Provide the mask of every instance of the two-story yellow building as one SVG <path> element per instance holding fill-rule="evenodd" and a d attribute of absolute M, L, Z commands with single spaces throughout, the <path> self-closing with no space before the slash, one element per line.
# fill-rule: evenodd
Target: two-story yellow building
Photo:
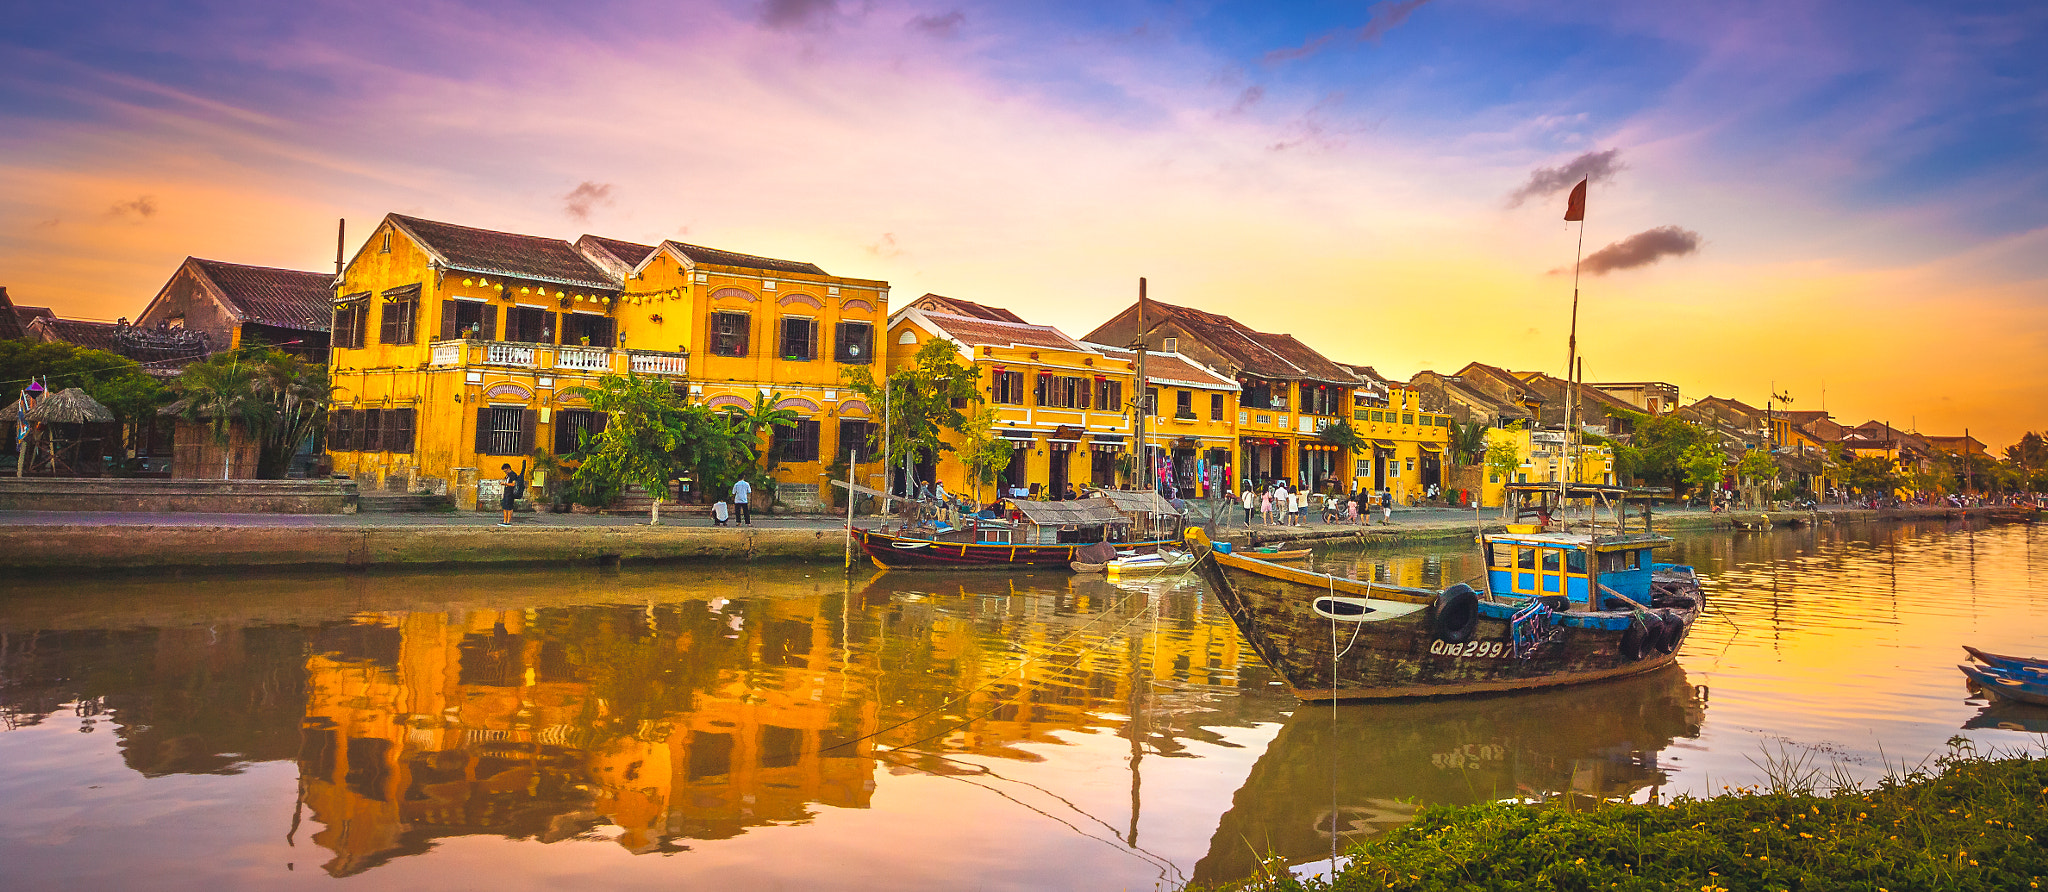
<path fill-rule="evenodd" d="M 1087 487 L 1143 486 L 1136 478 L 1142 448 L 1151 448 L 1154 467 L 1164 467 L 1184 494 L 1196 495 L 1212 463 L 1227 475 L 1231 437 L 1229 410 L 1235 383 L 1198 364 L 1176 356 L 1149 355 L 1146 370 L 1151 400 L 1145 402 L 1136 391 L 1135 353 L 1078 341 L 1051 327 L 1022 322 L 1014 313 L 928 294 L 894 314 L 889 328 L 889 360 L 892 366 L 904 363 L 927 341 L 938 338 L 952 344 L 961 362 L 974 368 L 982 394 L 997 416 L 997 435 L 1012 443 L 1011 463 L 1001 472 L 997 492 L 1041 498 Z M 958 452 L 947 452 L 917 471 L 921 480 L 937 479 L 953 492 L 974 493 Z M 1135 442 L 1133 412 L 1150 405 L 1145 443 Z"/>
<path fill-rule="evenodd" d="M 1408 505 L 1427 497 L 1432 486 L 1440 491 L 1448 485 L 1446 473 L 1451 416 L 1421 410 L 1421 393 L 1416 388 L 1392 382 L 1362 380 L 1354 395 L 1350 422 L 1359 436 L 1370 444 L 1369 454 L 1353 456 L 1352 491 L 1390 492 L 1397 504 Z"/>
<path fill-rule="evenodd" d="M 578 393 L 609 372 L 669 377 L 704 405 L 747 408 L 764 392 L 803 419 L 796 428 L 776 428 L 770 447 L 783 462 L 776 475 L 785 501 L 814 499 L 826 465 L 842 442 L 861 442 L 868 408 L 857 400 L 840 402 L 839 368 L 873 360 L 873 329 L 886 315 L 887 283 L 830 276 L 815 266 L 670 242 L 649 246 L 587 236 L 578 242 L 485 230 L 391 214 L 380 223 L 337 280 L 330 368 L 336 388 L 326 443 L 335 469 L 375 487 L 445 491 L 463 508 L 493 501 L 502 463 L 516 467 L 539 447 L 560 456 L 577 449 L 579 435 L 604 423 Z"/>

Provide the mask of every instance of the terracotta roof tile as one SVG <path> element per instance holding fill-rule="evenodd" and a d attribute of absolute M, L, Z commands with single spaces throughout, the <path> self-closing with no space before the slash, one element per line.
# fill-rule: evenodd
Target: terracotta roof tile
<path fill-rule="evenodd" d="M 202 333 L 192 332 L 186 337 L 159 335 L 144 329 L 112 323 L 42 317 L 31 324 L 30 333 L 41 340 L 60 342 L 114 353 L 142 363 L 153 373 L 168 373 L 207 356 L 207 346 Z"/>
<path fill-rule="evenodd" d="M 307 331 L 326 332 L 330 330 L 333 293 L 331 274 L 244 265 L 197 258 L 187 259 L 217 288 L 232 308 L 247 321 L 279 328 Z"/>
<path fill-rule="evenodd" d="M 635 267 L 656 251 L 656 247 L 597 236 L 587 235 L 578 240 L 579 244 L 588 243 L 603 249 L 629 269 Z"/>
<path fill-rule="evenodd" d="M 612 291 L 619 289 L 619 281 L 594 265 L 565 240 L 478 229 L 390 213 L 389 219 L 401 227 L 427 250 L 436 255 L 453 270 Z"/>
<path fill-rule="evenodd" d="M 1259 332 L 1227 316 L 1147 299 L 1146 309 L 1160 311 L 1162 323 L 1170 320 L 1223 355 L 1245 372 L 1260 377 L 1276 379 L 1305 379 L 1337 384 L 1355 383 L 1353 375 L 1290 335 Z"/>
<path fill-rule="evenodd" d="M 670 239 L 666 245 L 690 258 L 693 263 L 826 276 L 830 274 L 812 263 L 776 259 L 677 242 Z"/>
<path fill-rule="evenodd" d="M 1009 310 L 927 292 L 911 304 L 931 311 L 991 320 L 1028 324 L 1026 320 Z"/>
<path fill-rule="evenodd" d="M 26 337 L 24 326 L 27 317 L 19 313 L 8 296 L 5 287 L 0 287 L 0 340 L 20 339 Z"/>
<path fill-rule="evenodd" d="M 1054 327 L 1023 324 L 924 311 L 922 315 L 926 321 L 948 336 L 970 346 L 1022 346 L 1085 352 L 1092 352 L 1089 347 L 1070 338 Z"/>

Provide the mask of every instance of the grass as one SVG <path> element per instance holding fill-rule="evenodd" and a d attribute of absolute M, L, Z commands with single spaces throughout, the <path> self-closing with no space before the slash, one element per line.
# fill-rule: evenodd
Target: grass
<path fill-rule="evenodd" d="M 1687 892 L 1981 890 L 1992 892 L 2039 890 L 2048 879 L 2048 760 L 2025 754 L 1977 754 L 1959 737 L 1931 766 L 1897 769 L 1871 788 L 1817 769 L 1810 757 L 1781 749 L 1758 763 L 1767 781 L 1708 799 L 1681 798 L 1665 803 L 1611 803 L 1576 811 L 1554 805 L 1509 803 L 1424 808 L 1412 823 L 1352 850 L 1349 861 L 1333 878 L 1296 878 L 1278 863 L 1234 888 L 1248 892 L 1336 892 L 1340 889 L 1497 892 L 1541 890 L 1683 890 Z"/>

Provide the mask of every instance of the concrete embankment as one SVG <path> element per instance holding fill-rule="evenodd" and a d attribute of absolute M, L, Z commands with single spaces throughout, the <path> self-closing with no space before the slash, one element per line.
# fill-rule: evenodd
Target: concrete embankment
<path fill-rule="evenodd" d="M 255 568 L 421 566 L 453 564 L 569 564 L 614 561 L 678 560 L 716 562 L 759 560 L 841 561 L 844 538 L 838 528 L 736 529 L 671 526 L 497 527 L 412 525 L 403 526 L 81 525 L 38 524 L 1 527 L 0 573 L 127 571 L 156 568 L 250 567 Z"/>

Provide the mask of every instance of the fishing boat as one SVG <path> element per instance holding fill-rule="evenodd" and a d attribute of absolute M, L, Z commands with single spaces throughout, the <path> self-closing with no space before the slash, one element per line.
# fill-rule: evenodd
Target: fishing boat
<path fill-rule="evenodd" d="M 1963 664 L 1958 667 L 1978 689 L 1989 696 L 2037 706 L 2048 706 L 2048 674 L 2026 668 L 2006 669 Z"/>
<path fill-rule="evenodd" d="M 1076 554 L 1086 545 L 1113 542 L 1121 549 L 1153 550 L 1165 543 L 1158 541 L 1128 542 L 1132 523 L 1107 498 L 1050 502 L 1016 499 L 1003 501 L 1002 517 L 963 517 L 958 525 L 939 523 L 924 528 L 858 531 L 860 546 L 875 564 L 885 569 L 1048 569 L 1073 570 L 1075 562 L 1090 563 Z"/>
<path fill-rule="evenodd" d="M 1481 536 L 1479 545 L 1487 559 L 1483 590 L 1461 582 L 1439 590 L 1386 584 L 1290 567 L 1221 545 L 1205 547 L 1197 565 L 1251 647 L 1302 700 L 1369 699 L 1491 693 L 1587 682 L 1644 673 L 1669 663 L 1705 607 L 1704 591 L 1692 566 L 1653 562 L 1652 552 L 1673 540 L 1646 529 L 1629 530 L 1622 487 L 1575 484 L 1561 487 L 1510 486 L 1518 518 L 1556 516 L 1552 498 L 1594 499 L 1613 508 L 1613 528 L 1553 529 L 1546 523 L 1512 523 L 1504 533 Z M 1198 546 L 1209 545 L 1199 529 L 1190 528 L 1186 538 Z"/>
<path fill-rule="evenodd" d="M 1111 582 L 1147 579 L 1180 574 L 1190 569 L 1195 561 L 1193 554 L 1183 550 L 1162 547 L 1150 553 L 1125 553 L 1105 565 L 1105 573 Z"/>
<path fill-rule="evenodd" d="M 1987 652 L 1967 645 L 1963 648 L 1973 659 L 1990 667 L 2003 670 L 2031 670 L 2048 675 L 2048 660 L 1998 654 Z"/>

